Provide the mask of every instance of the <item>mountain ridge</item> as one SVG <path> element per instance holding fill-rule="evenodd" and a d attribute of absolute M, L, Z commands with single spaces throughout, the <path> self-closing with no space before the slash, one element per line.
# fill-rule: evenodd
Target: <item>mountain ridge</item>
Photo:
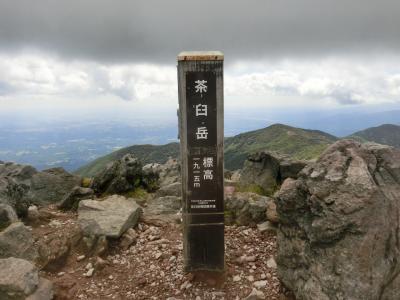
<path fill-rule="evenodd" d="M 230 137 L 226 137 L 224 141 L 225 145 L 225 168 L 232 170 L 241 168 L 244 161 L 249 154 L 260 151 L 270 151 L 292 156 L 293 158 L 306 160 L 315 158 L 324 151 L 326 147 L 337 140 L 338 138 L 322 131 L 316 130 L 298 128 L 283 124 L 277 123 L 264 128 L 246 132 Z M 126 147 L 96 159 L 88 164 L 76 170 L 74 173 L 88 177 L 92 177 L 110 162 L 119 158 L 128 153 L 132 153 L 141 159 L 144 164 L 152 162 L 163 163 L 170 157 L 175 158 L 179 157 L 179 143 L 170 143 L 163 145 L 135 145 Z"/>

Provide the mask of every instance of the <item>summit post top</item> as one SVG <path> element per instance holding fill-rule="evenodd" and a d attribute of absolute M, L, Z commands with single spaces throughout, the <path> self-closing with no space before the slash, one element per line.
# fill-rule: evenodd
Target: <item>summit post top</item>
<path fill-rule="evenodd" d="M 179 54 L 177 58 L 178 61 L 223 61 L 224 59 L 224 55 L 222 52 L 218 51 L 186 51 L 179 53 Z"/>

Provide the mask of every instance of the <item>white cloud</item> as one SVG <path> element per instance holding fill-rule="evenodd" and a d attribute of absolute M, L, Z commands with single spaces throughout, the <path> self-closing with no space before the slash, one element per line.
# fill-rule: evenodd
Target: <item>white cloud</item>
<path fill-rule="evenodd" d="M 168 65 L 142 64 L 103 64 L 87 61 L 64 61 L 56 57 L 38 53 L 32 54 L 0 55 L 0 106 L 18 108 L 31 103 L 34 107 L 36 102 L 44 103 L 55 110 L 68 107 L 69 110 L 78 109 L 86 109 L 83 102 L 87 103 L 87 108 L 95 106 L 124 108 L 119 102 L 132 102 L 146 110 L 161 113 L 167 106 L 172 112 L 177 104 L 177 92 L 176 67 Z M 379 58 L 363 57 L 334 57 L 312 60 L 288 59 L 274 62 L 268 61 L 244 61 L 228 66 L 225 71 L 225 93 L 226 107 L 245 106 L 257 107 L 274 106 L 336 106 L 354 104 L 368 104 L 400 103 L 400 74 L 395 72 L 400 69 L 400 58 L 393 56 L 383 56 Z M 59 108 L 55 106 L 60 103 Z"/>

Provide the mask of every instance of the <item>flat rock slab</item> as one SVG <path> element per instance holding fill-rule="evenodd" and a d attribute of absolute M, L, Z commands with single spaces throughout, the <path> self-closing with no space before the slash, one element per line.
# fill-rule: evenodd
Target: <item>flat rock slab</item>
<path fill-rule="evenodd" d="M 105 236 L 111 238 L 118 238 L 129 228 L 134 227 L 137 223 L 142 212 L 142 209 L 136 204 L 135 200 L 130 198 L 128 199 L 122 196 L 114 195 L 106 198 L 100 201 L 94 200 L 84 200 L 79 203 L 78 216 L 79 223 L 85 235 Z"/>
<path fill-rule="evenodd" d="M 36 267 L 31 263 L 25 260 L 16 258 L 9 258 L 5 259 L 0 259 L 0 299 L 6 300 L 7 299 L 25 299 L 29 295 L 33 293 L 37 288 L 39 284 L 39 280 L 38 271 Z"/>

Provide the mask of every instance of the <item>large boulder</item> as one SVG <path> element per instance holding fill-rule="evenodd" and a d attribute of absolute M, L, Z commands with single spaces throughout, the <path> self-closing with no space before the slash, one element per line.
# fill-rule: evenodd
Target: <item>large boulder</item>
<path fill-rule="evenodd" d="M 148 215 L 167 215 L 176 214 L 178 213 L 182 206 L 181 199 L 180 197 L 172 196 L 166 196 L 162 197 L 155 197 L 147 201 L 147 206 L 145 209 L 145 214 Z"/>
<path fill-rule="evenodd" d="M 182 186 L 181 182 L 177 182 L 162 186 L 156 191 L 156 195 L 159 197 L 170 196 L 181 197 L 182 191 Z"/>
<path fill-rule="evenodd" d="M 74 187 L 70 193 L 66 194 L 59 204 L 58 205 L 59 208 L 63 210 L 76 210 L 80 201 L 86 199 L 93 199 L 94 197 L 94 191 L 90 188 L 86 188 L 78 186 Z"/>
<path fill-rule="evenodd" d="M 132 154 L 126 154 L 119 160 L 113 162 L 106 166 L 99 174 L 95 176 L 90 186 L 95 192 L 97 194 L 109 195 L 114 194 L 122 194 L 133 191 L 142 184 L 143 173 L 142 169 L 142 165 L 138 158 L 137 158 Z"/>
<path fill-rule="evenodd" d="M 83 200 L 79 203 L 78 214 L 79 223 L 85 236 L 105 236 L 109 238 L 118 238 L 129 228 L 134 227 L 137 223 L 142 212 L 142 210 L 136 203 L 134 199 L 122 197 L 124 196 L 113 195 L 99 201 L 93 200 Z"/>
<path fill-rule="evenodd" d="M 33 175 L 31 180 L 29 197 L 31 201 L 30 202 L 37 205 L 45 205 L 58 202 L 62 200 L 74 187 L 81 184 L 81 179 L 79 176 L 73 175 L 69 173 L 62 168 L 52 168 L 37 173 Z"/>
<path fill-rule="evenodd" d="M 6 228 L 7 227 L 12 223 L 18 221 L 18 218 L 14 210 L 10 205 L 6 204 L 1 204 L 0 202 L 0 231 Z"/>
<path fill-rule="evenodd" d="M 0 232 L 0 258 L 14 257 L 18 258 L 22 258 L 27 260 L 34 261 L 38 258 L 38 253 L 37 248 L 34 242 L 31 231 L 21 222 L 15 222 L 8 226 L 7 228 Z"/>
<path fill-rule="evenodd" d="M 266 215 L 267 211 L 268 203 L 273 202 L 273 199 L 268 197 L 259 195 L 255 193 L 245 192 L 241 193 L 235 193 L 226 195 L 225 200 L 225 215 L 227 224 L 248 225 L 253 225 L 262 222 L 266 220 Z"/>
<path fill-rule="evenodd" d="M 298 173 L 305 167 L 306 162 L 293 160 L 287 157 L 267 152 L 258 152 L 248 156 L 240 173 L 239 184 L 243 187 L 253 186 L 253 190 L 256 186 L 261 189 L 263 194 L 273 194 L 278 187 L 287 178 L 297 178 Z"/>
<path fill-rule="evenodd" d="M 143 172 L 151 174 L 157 174 L 159 187 L 161 187 L 173 184 L 179 182 L 181 179 L 180 169 L 180 165 L 179 160 L 170 158 L 165 164 L 160 164 L 156 163 L 148 164 L 143 167 Z"/>
<path fill-rule="evenodd" d="M 5 204 L 9 205 L 16 211 L 19 216 L 26 216 L 28 208 L 31 204 L 42 205 L 59 202 L 73 187 L 80 184 L 80 177 L 70 174 L 60 167 L 39 172 L 31 166 L 12 163 L 0 163 L 0 204 Z"/>
<path fill-rule="evenodd" d="M 285 285 L 293 291 L 297 299 L 384 299 L 391 300 L 400 299 L 400 231 L 399 227 L 400 205 L 400 150 L 380 145 L 362 145 L 354 141 L 342 140 L 329 147 L 315 163 L 311 164 L 304 169 L 297 180 L 290 179 L 286 180 L 277 196 L 276 201 L 280 224 L 277 237 L 278 249 L 277 259 L 278 267 L 278 274 Z"/>
<path fill-rule="evenodd" d="M 0 299 L 5 300 L 49 300 L 53 298 L 53 286 L 51 282 L 46 279 L 39 277 L 38 270 L 32 263 L 25 260 L 11 257 L 6 259 L 0 259 Z"/>

